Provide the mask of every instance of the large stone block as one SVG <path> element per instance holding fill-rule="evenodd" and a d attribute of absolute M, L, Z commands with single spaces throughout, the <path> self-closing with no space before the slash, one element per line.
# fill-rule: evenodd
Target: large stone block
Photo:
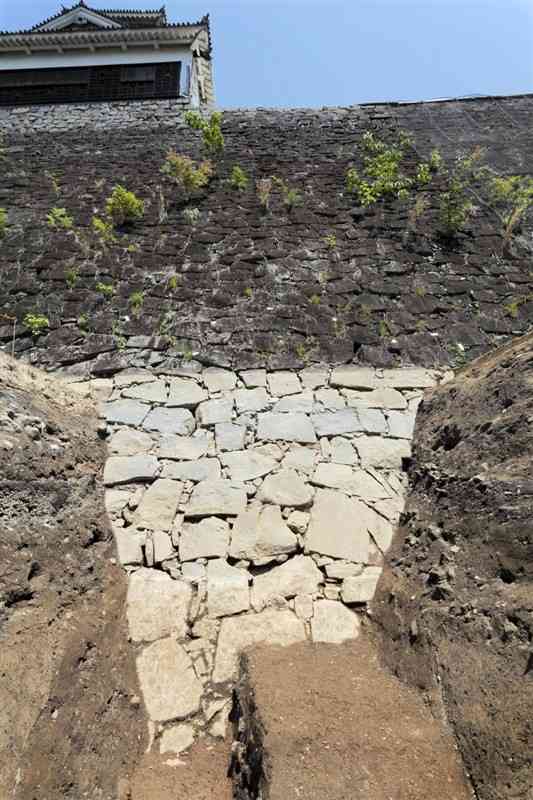
<path fill-rule="evenodd" d="M 232 558 L 238 560 L 249 560 L 255 563 L 267 563 L 277 556 L 294 552 L 297 548 L 297 537 L 292 533 L 283 520 L 278 506 L 262 506 L 258 503 L 254 503 L 238 516 L 233 527 L 229 553 Z"/>
<path fill-rule="evenodd" d="M 361 575 L 348 577 L 343 580 L 341 595 L 343 602 L 349 604 L 363 604 L 369 602 L 374 596 L 379 579 L 382 573 L 382 568 L 370 566 L 366 568 Z"/>
<path fill-rule="evenodd" d="M 209 447 L 209 440 L 206 435 L 184 436 L 178 436 L 168 435 L 162 437 L 159 446 L 159 458 L 178 460 L 189 460 L 193 461 L 200 458 L 208 453 Z"/>
<path fill-rule="evenodd" d="M 166 402 L 168 391 L 165 381 L 161 380 L 156 380 L 151 382 L 147 382 L 131 386 L 122 390 L 122 396 L 128 398 L 142 400 L 147 402 L 162 403 Z"/>
<path fill-rule="evenodd" d="M 200 403 L 206 400 L 208 396 L 207 392 L 201 388 L 195 380 L 180 378 L 174 378 L 170 380 L 169 394 L 167 404 L 170 407 L 181 407 L 193 409 Z"/>
<path fill-rule="evenodd" d="M 171 579 L 166 573 L 152 569 L 142 568 L 133 573 L 129 578 L 127 598 L 127 616 L 130 636 L 134 642 L 150 642 L 170 635 L 180 639 L 187 635 L 187 618 L 192 596 L 192 589 L 190 583 Z"/>
<path fill-rule="evenodd" d="M 306 636 L 304 623 L 289 610 L 280 610 L 267 609 L 259 614 L 249 614 L 223 619 L 220 630 L 212 679 L 215 684 L 223 683 L 233 680 L 237 677 L 237 667 L 239 654 L 244 650 L 254 645 L 263 644 L 286 646 L 306 640 Z"/>
<path fill-rule="evenodd" d="M 215 367 L 205 368 L 202 374 L 202 378 L 210 393 L 225 392 L 231 391 L 236 386 L 237 377 L 235 373 L 231 371 Z"/>
<path fill-rule="evenodd" d="M 332 412 L 323 412 L 311 415 L 311 421 L 314 427 L 317 436 L 336 436 L 356 432 L 360 432 L 364 430 L 357 413 L 354 409 L 347 408 Z"/>
<path fill-rule="evenodd" d="M 209 617 L 215 618 L 233 615 L 249 609 L 250 605 L 249 574 L 244 570 L 232 567 L 223 558 L 209 561 L 207 571 L 207 600 Z"/>
<path fill-rule="evenodd" d="M 113 456 L 107 459 L 104 469 L 104 473 L 103 480 L 105 485 L 109 486 L 131 482 L 152 480 L 155 476 L 159 468 L 159 463 L 155 456 L 147 455 L 137 455 L 135 456 Z"/>
<path fill-rule="evenodd" d="M 268 441 L 277 441 L 298 442 L 304 444 L 312 444 L 316 442 L 316 437 L 315 432 L 310 420 L 305 414 L 297 413 L 276 413 L 271 412 L 258 415 L 258 424 L 257 439 Z"/>
<path fill-rule="evenodd" d="M 185 516 L 190 517 L 195 517 L 221 515 L 236 516 L 245 510 L 247 499 L 245 489 L 225 480 L 216 481 L 203 481 L 195 486 L 190 499 L 185 509 Z"/>
<path fill-rule="evenodd" d="M 189 410 L 178 408 L 154 408 L 147 416 L 143 423 L 143 427 L 147 430 L 152 431 L 157 431 L 164 434 L 175 434 L 185 436 L 192 434 L 195 429 L 195 423 L 194 418 Z"/>
<path fill-rule="evenodd" d="M 317 492 L 311 512 L 311 518 L 305 541 L 307 550 L 323 555 L 355 562 L 367 563 L 368 555 L 370 541 L 368 530 L 369 521 L 371 512 L 363 503 L 338 492 L 328 489 L 322 489 Z"/>
<path fill-rule="evenodd" d="M 181 496 L 183 488 L 181 482 L 165 479 L 157 479 L 145 492 L 133 517 L 133 524 L 137 527 L 152 530 L 170 531 Z"/>
<path fill-rule="evenodd" d="M 280 472 L 270 475 L 265 479 L 257 497 L 264 503 L 270 503 L 281 506 L 300 507 L 308 506 L 312 502 L 313 496 L 312 490 L 298 474 L 295 470 L 287 469 L 282 469 Z"/>
<path fill-rule="evenodd" d="M 172 638 L 166 638 L 155 642 L 144 649 L 137 659 L 137 669 L 140 687 L 150 719 L 154 722 L 162 722 L 174 719 L 183 719 L 199 711 L 203 688 L 195 673 L 191 659 L 182 646 Z"/>
<path fill-rule="evenodd" d="M 404 440 L 384 439 L 380 437 L 361 436 L 354 440 L 354 444 L 358 452 L 361 462 L 362 468 L 372 468 L 397 470 L 402 468 L 403 460 L 411 456 L 411 447 L 409 442 Z"/>
<path fill-rule="evenodd" d="M 179 555 L 182 562 L 190 561 L 201 558 L 226 557 L 229 545 L 229 526 L 227 522 L 216 517 L 208 517 L 197 523 L 185 523 L 182 528 L 179 541 Z"/>
<path fill-rule="evenodd" d="M 258 387 L 253 389 L 241 389 L 233 391 L 233 395 L 238 413 L 251 413 L 261 411 L 269 407 L 272 401 L 267 393 L 265 388 Z"/>
<path fill-rule="evenodd" d="M 252 607 L 259 612 L 277 597 L 292 598 L 298 595 L 315 595 L 320 585 L 325 579 L 312 558 L 305 556 L 295 556 L 282 565 L 273 568 L 268 572 L 255 577 L 252 590 Z"/>
<path fill-rule="evenodd" d="M 250 481 L 262 477 L 278 467 L 278 462 L 273 458 L 251 450 L 242 450 L 244 451 L 232 452 L 220 455 L 221 463 L 229 469 L 231 479 L 239 482 Z"/>
<path fill-rule="evenodd" d="M 214 425 L 220 423 L 230 422 L 232 418 L 233 408 L 233 399 L 214 399 L 203 402 L 199 405 L 196 411 L 196 416 L 199 423 L 203 425 Z"/>
<path fill-rule="evenodd" d="M 208 480 L 218 480 L 221 476 L 221 467 L 218 458 L 202 458 L 192 462 L 192 460 L 178 463 L 173 461 L 164 463 L 161 475 L 164 478 L 168 478 L 186 481 L 198 482 Z"/>
<path fill-rule="evenodd" d="M 109 453 L 113 455 L 129 456 L 147 453 L 154 447 L 154 441 L 150 435 L 141 431 L 133 430 L 129 428 L 125 428 L 114 433 L 109 442 L 108 447 Z"/>
<path fill-rule="evenodd" d="M 105 413 L 107 421 L 111 423 L 121 424 L 135 426 L 140 425 L 150 411 L 150 406 L 135 400 L 124 399 L 105 403 Z"/>
<path fill-rule="evenodd" d="M 376 375 L 374 369 L 354 366 L 345 366 L 335 368 L 332 372 L 330 383 L 334 387 L 343 387 L 361 390 L 371 390 L 375 388 L 376 384 Z"/>
<path fill-rule="evenodd" d="M 360 630 L 360 622 L 356 614 L 337 601 L 329 600 L 320 600 L 314 603 L 314 612 L 311 621 L 311 630 L 313 642 L 322 642 L 334 644 L 340 644 L 358 637 Z"/>

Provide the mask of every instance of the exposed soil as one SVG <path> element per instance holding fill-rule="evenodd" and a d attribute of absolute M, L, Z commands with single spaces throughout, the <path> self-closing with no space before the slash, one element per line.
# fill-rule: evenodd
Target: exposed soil
<path fill-rule="evenodd" d="M 533 337 L 528 336 L 479 360 L 459 374 L 453 382 L 435 389 L 420 407 L 410 471 L 411 490 L 402 524 L 396 539 L 372 609 L 381 628 L 384 659 L 406 683 L 420 687 L 436 700 L 442 697 L 479 800 L 513 800 L 533 797 L 533 485 L 531 474 L 533 451 Z"/>
<path fill-rule="evenodd" d="M 106 518 L 99 478 L 106 451 L 97 434 L 97 413 L 93 405 L 64 389 L 58 381 L 0 356 L 0 736 L 0 797 L 18 800 L 78 800 L 82 798 L 117 799 L 144 747 L 146 724 L 139 700 L 133 657 L 128 641 L 123 611 L 126 583 L 124 573 L 111 562 L 114 554 L 111 532 Z"/>
<path fill-rule="evenodd" d="M 243 674 L 237 691 L 241 718 L 234 723 L 241 743 L 233 762 L 239 800 L 261 797 L 265 800 L 425 800 L 432 797 L 447 800 L 466 800 L 471 797 L 453 738 L 440 720 L 434 717 L 418 693 L 402 684 L 380 665 L 376 646 L 366 634 L 353 643 L 340 646 L 300 644 L 287 648 L 259 648 L 242 659 Z"/>

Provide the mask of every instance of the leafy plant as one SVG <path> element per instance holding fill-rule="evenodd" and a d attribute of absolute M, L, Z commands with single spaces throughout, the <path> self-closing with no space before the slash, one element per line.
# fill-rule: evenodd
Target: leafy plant
<path fill-rule="evenodd" d="M 320 295 L 314 294 L 310 296 L 309 301 L 312 305 L 319 305 L 321 301 Z"/>
<path fill-rule="evenodd" d="M 249 183 L 249 179 L 247 175 L 244 171 L 240 166 L 237 165 L 233 167 L 231 174 L 230 181 L 232 188 L 238 191 L 243 191 L 247 188 Z"/>
<path fill-rule="evenodd" d="M 106 214 L 112 221 L 116 225 L 132 224 L 144 216 L 144 202 L 136 196 L 134 192 L 127 190 L 124 186 L 117 184 L 113 189 L 111 194 L 106 201 Z"/>
<path fill-rule="evenodd" d="M 248 299 L 252 299 L 253 295 L 253 291 L 251 287 L 246 287 L 244 290 L 244 296 L 248 298 Z"/>
<path fill-rule="evenodd" d="M 451 177 L 447 191 L 443 192 L 440 199 L 439 210 L 439 222 L 441 233 L 446 237 L 451 238 L 457 235 L 465 226 L 473 210 L 473 204 L 467 191 L 467 187 L 464 181 L 457 177 Z"/>
<path fill-rule="evenodd" d="M 345 182 L 347 191 L 352 194 L 356 194 L 360 204 L 365 207 L 369 206 L 380 199 L 386 197 L 395 197 L 402 200 L 407 198 L 413 181 L 402 172 L 401 167 L 407 148 L 411 146 L 411 140 L 404 132 L 400 132 L 395 143 L 388 145 L 376 138 L 372 132 L 366 132 L 363 136 L 362 145 L 364 153 L 363 160 L 363 172 L 361 176 L 357 169 L 353 166 L 348 169 Z"/>
<path fill-rule="evenodd" d="M 429 163 L 429 167 L 431 171 L 435 173 L 440 171 L 442 167 L 443 163 L 443 159 L 441 154 L 438 149 L 434 149 L 430 154 Z"/>
<path fill-rule="evenodd" d="M 186 156 L 180 155 L 173 150 L 169 150 L 164 163 L 161 168 L 161 172 L 174 181 L 188 195 L 192 192 L 207 186 L 212 177 L 214 172 L 212 163 L 209 161 L 203 161 L 198 164 L 192 159 Z"/>
<path fill-rule="evenodd" d="M 144 302 L 144 292 L 140 291 L 134 291 L 130 296 L 128 301 L 133 314 L 137 317 L 139 316 Z"/>
<path fill-rule="evenodd" d="M 323 240 L 324 244 L 330 249 L 334 250 L 337 246 L 337 239 L 335 234 L 333 233 L 334 234 L 329 234 L 324 237 Z"/>
<path fill-rule="evenodd" d="M 174 274 L 175 275 L 170 276 L 167 283 L 168 288 L 172 291 L 176 290 L 178 286 L 178 275 Z"/>
<path fill-rule="evenodd" d="M 47 170 L 44 175 L 50 180 L 54 193 L 58 196 L 60 195 L 61 191 L 60 183 L 58 178 L 56 174 Z"/>
<path fill-rule="evenodd" d="M 198 221 L 200 219 L 201 213 L 199 209 L 195 207 L 191 207 L 183 210 L 182 214 L 185 220 L 193 227 Z"/>
<path fill-rule="evenodd" d="M 67 285 L 69 289 L 73 289 L 78 281 L 79 275 L 77 268 L 71 268 L 65 271 L 65 278 Z"/>
<path fill-rule="evenodd" d="M 224 138 L 221 129 L 221 123 L 222 117 L 221 113 L 217 112 L 212 113 L 209 119 L 204 119 L 198 112 L 190 111 L 185 114 L 185 121 L 191 128 L 202 132 L 204 148 L 212 155 L 216 155 L 221 153 L 224 148 Z"/>
<path fill-rule="evenodd" d="M 97 235 L 102 243 L 106 245 L 109 244 L 113 244 L 117 242 L 117 237 L 115 236 L 113 223 L 98 216 L 93 216 L 92 221 L 92 226 L 94 231 Z"/>
<path fill-rule="evenodd" d="M 103 295 L 106 299 L 110 299 L 115 293 L 115 287 L 111 284 L 107 284 L 102 282 L 98 282 L 95 287 L 98 292 Z"/>
<path fill-rule="evenodd" d="M 46 331 L 50 327 L 49 319 L 43 315 L 31 313 L 27 313 L 23 319 L 23 323 L 31 332 L 34 337 L 37 337 Z"/>
<path fill-rule="evenodd" d="M 513 232 L 519 224 L 533 203 L 533 177 L 513 175 L 505 177 L 493 177 L 489 183 L 489 193 L 491 202 L 502 217 L 505 238 L 509 239 Z"/>
<path fill-rule="evenodd" d="M 269 209 L 271 193 L 272 193 L 273 183 L 271 178 L 263 178 L 256 181 L 256 186 L 257 194 L 261 207 L 266 211 Z"/>
<path fill-rule="evenodd" d="M 0 207 L 0 238 L 3 238 L 5 236 L 7 228 L 7 213 L 4 208 Z"/>
<path fill-rule="evenodd" d="M 282 179 L 277 177 L 273 177 L 272 180 L 282 194 L 284 205 L 290 210 L 297 206 L 302 205 L 303 201 L 300 192 L 293 188 L 289 187 L 287 183 Z"/>
<path fill-rule="evenodd" d="M 124 335 L 123 323 L 119 320 L 115 320 L 112 325 L 112 335 L 114 336 L 118 351 L 123 351 L 126 347 L 127 341 Z"/>
<path fill-rule="evenodd" d="M 418 186 L 422 188 L 427 187 L 430 183 L 432 179 L 432 173 L 429 164 L 425 162 L 421 162 L 418 166 L 416 174 L 416 182 Z"/>
<path fill-rule="evenodd" d="M 65 229 L 71 229 L 73 226 L 73 218 L 67 212 L 65 208 L 53 207 L 46 217 L 48 224 L 51 228 L 58 229 L 60 228 Z"/>
<path fill-rule="evenodd" d="M 82 331 L 86 331 L 86 330 L 88 326 L 88 318 L 87 314 L 83 313 L 78 317 L 77 322 L 78 326 Z"/>

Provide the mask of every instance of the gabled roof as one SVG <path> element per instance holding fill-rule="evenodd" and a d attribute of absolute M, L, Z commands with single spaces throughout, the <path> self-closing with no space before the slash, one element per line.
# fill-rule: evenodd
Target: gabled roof
<path fill-rule="evenodd" d="M 64 7 L 56 14 L 26 30 L 12 31 L 0 31 L 0 52 L 25 47 L 43 49 L 49 42 L 52 47 L 61 46 L 61 40 L 68 36 L 69 46 L 81 46 L 95 42 L 103 46 L 106 42 L 111 46 L 123 38 L 126 43 L 150 41 L 181 41 L 195 46 L 201 36 L 205 43 L 202 49 L 210 55 L 211 43 L 209 15 L 205 15 L 199 21 L 174 23 L 168 21 L 165 7 L 148 10 L 108 9 L 97 9 L 89 6 L 82 0 L 76 4 L 70 7 Z"/>

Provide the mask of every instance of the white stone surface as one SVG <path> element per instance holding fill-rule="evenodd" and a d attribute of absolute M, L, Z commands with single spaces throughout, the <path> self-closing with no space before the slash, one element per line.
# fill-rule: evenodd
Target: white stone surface
<path fill-rule="evenodd" d="M 225 557 L 229 546 L 230 530 L 227 522 L 216 517 L 208 517 L 197 523 L 185 523 L 182 528 L 179 543 L 179 555 L 182 562 L 203 558 Z"/>
<path fill-rule="evenodd" d="M 323 386 L 327 383 L 329 373 L 328 369 L 317 367 L 309 367 L 299 372 L 300 379 L 304 387 L 312 389 Z"/>
<path fill-rule="evenodd" d="M 183 487 L 180 482 L 166 479 L 157 479 L 145 492 L 133 517 L 133 523 L 136 527 L 155 530 L 170 531 L 180 500 Z"/>
<path fill-rule="evenodd" d="M 236 386 L 237 377 L 234 372 L 220 368 L 213 367 L 205 368 L 202 374 L 202 378 L 210 394 L 218 392 L 229 392 Z"/>
<path fill-rule="evenodd" d="M 148 402 L 165 403 L 168 393 L 167 387 L 165 381 L 159 380 L 153 381 L 131 386 L 122 390 L 122 397 L 136 399 Z"/>
<path fill-rule="evenodd" d="M 336 601 L 324 599 L 315 602 L 313 617 L 311 621 L 311 630 L 313 642 L 322 642 L 334 644 L 340 644 L 358 637 L 360 629 L 360 623 L 356 614 Z"/>
<path fill-rule="evenodd" d="M 322 388 L 315 392 L 315 399 L 317 403 L 321 405 L 323 409 L 332 411 L 344 408 L 346 405 L 346 400 L 336 389 L 328 388 Z"/>
<path fill-rule="evenodd" d="M 164 561 L 175 558 L 176 556 L 170 535 L 163 531 L 153 531 L 151 538 L 152 538 L 154 557 L 154 563 L 159 564 Z"/>
<path fill-rule="evenodd" d="M 123 428 L 113 434 L 108 443 L 108 450 L 111 455 L 129 456 L 148 453 L 154 446 L 154 442 L 151 436 L 146 433 L 128 428 Z"/>
<path fill-rule="evenodd" d="M 362 390 L 371 390 L 375 388 L 376 384 L 376 379 L 375 370 L 371 368 L 352 366 L 344 366 L 333 369 L 331 377 L 331 386 L 336 387 L 343 387 Z"/>
<path fill-rule="evenodd" d="M 426 370 L 418 368 L 405 368 L 389 369 L 383 371 L 383 381 L 387 386 L 398 389 L 418 389 L 429 388 L 435 384 L 435 379 L 434 374 Z"/>
<path fill-rule="evenodd" d="M 297 617 L 305 621 L 309 621 L 313 615 L 313 599 L 311 595 L 297 595 L 294 599 L 294 610 Z"/>
<path fill-rule="evenodd" d="M 289 414 L 281 413 L 282 414 L 268 413 L 263 413 L 258 415 L 258 425 L 257 438 L 261 440 L 270 441 L 275 441 L 298 442 L 304 444 L 312 444 L 316 442 L 316 437 L 314 429 L 309 418 L 304 414 L 293 413 Z"/>
<path fill-rule="evenodd" d="M 361 604 L 369 602 L 374 596 L 379 579 L 382 573 L 382 568 L 370 566 L 365 569 L 362 574 L 358 576 L 346 577 L 343 582 L 341 592 L 341 596 L 344 603 L 349 604 Z"/>
<path fill-rule="evenodd" d="M 301 507 L 309 506 L 313 498 L 313 492 L 295 470 L 287 469 L 283 469 L 277 473 L 267 476 L 264 481 L 258 496 L 262 502 L 275 504 L 280 506 Z"/>
<path fill-rule="evenodd" d="M 342 390 L 348 406 L 355 407 L 362 407 L 380 409 L 390 409 L 403 410 L 407 408 L 407 402 L 403 395 L 397 390 L 392 388 L 385 387 L 376 389 L 372 391 L 356 391 L 348 389 Z"/>
<path fill-rule="evenodd" d="M 207 568 L 207 599 L 209 616 L 214 618 L 230 616 L 248 610 L 250 606 L 249 578 L 247 573 L 231 566 L 222 558 L 209 561 Z"/>
<path fill-rule="evenodd" d="M 250 449 L 246 450 L 221 454 L 220 458 L 223 465 L 228 468 L 231 479 L 239 482 L 250 481 L 268 474 L 273 470 L 278 467 L 278 462 L 274 459 Z"/>
<path fill-rule="evenodd" d="M 411 447 L 409 442 L 403 440 L 385 439 L 378 437 L 362 436 L 353 441 L 358 452 L 361 462 L 361 466 L 365 468 L 370 467 L 396 470 L 402 468 L 402 459 L 411 457 Z"/>
<path fill-rule="evenodd" d="M 252 606 L 256 611 L 260 611 L 270 603 L 275 597 L 280 596 L 287 598 L 291 598 L 297 595 L 315 595 L 324 579 L 312 558 L 300 555 L 292 558 L 280 566 L 274 567 L 266 573 L 255 577 L 252 589 Z"/>
<path fill-rule="evenodd" d="M 130 529 L 120 528 L 113 526 L 113 531 L 117 552 L 118 560 L 122 566 L 135 565 L 143 564 L 143 557 L 142 546 L 144 542 L 144 536 Z"/>
<path fill-rule="evenodd" d="M 362 564 L 357 564 L 347 561 L 335 560 L 325 566 L 325 571 L 328 578 L 340 580 L 344 580 L 344 578 L 356 576 L 361 574 L 364 568 Z"/>
<path fill-rule="evenodd" d="M 253 389 L 238 389 L 233 392 L 233 396 L 238 413 L 258 412 L 268 408 L 272 402 L 264 387 L 258 387 Z"/>
<path fill-rule="evenodd" d="M 358 455 L 350 441 L 342 437 L 333 437 L 330 442 L 330 457 L 331 461 L 338 464 L 353 465 L 358 464 Z"/>
<path fill-rule="evenodd" d="M 321 489 L 317 491 L 311 513 L 310 523 L 305 539 L 306 547 L 309 551 L 336 558 L 363 563 L 367 562 L 369 545 L 368 520 L 371 511 L 361 502 L 329 489 Z"/>
<path fill-rule="evenodd" d="M 267 374 L 267 381 L 270 392 L 273 396 L 281 397 L 286 395 L 295 394 L 301 391 L 301 384 L 297 375 L 289 371 L 280 371 Z"/>
<path fill-rule="evenodd" d="M 247 388 L 264 387 L 266 386 L 266 369 L 252 369 L 242 371 L 240 375 L 244 383 Z"/>
<path fill-rule="evenodd" d="M 162 468 L 161 477 L 178 480 L 198 482 L 208 480 L 218 480 L 221 476 L 221 466 L 218 458 L 202 458 L 195 461 L 177 462 L 173 461 L 163 462 Z"/>
<path fill-rule="evenodd" d="M 276 403 L 273 409 L 273 413 L 295 413 L 293 412 L 309 413 L 313 411 L 315 403 L 313 392 L 309 390 L 304 392 L 283 397 Z"/>
<path fill-rule="evenodd" d="M 229 423 L 219 423 L 215 425 L 215 436 L 217 452 L 237 451 L 241 450 L 245 447 L 246 433 L 246 428 L 244 425 Z"/>
<path fill-rule="evenodd" d="M 161 437 L 159 448 L 159 457 L 164 459 L 183 460 L 196 460 L 207 454 L 209 447 L 209 440 L 206 435 L 198 436 L 182 436 L 169 435 Z"/>
<path fill-rule="evenodd" d="M 183 752 L 189 748 L 194 743 L 194 728 L 189 724 L 178 724 L 165 729 L 161 735 L 160 742 L 160 754 L 173 753 L 178 754 Z"/>
<path fill-rule="evenodd" d="M 411 440 L 413 435 L 415 422 L 415 413 L 408 412 L 390 411 L 388 415 L 389 436 Z"/>
<path fill-rule="evenodd" d="M 311 415 L 311 421 L 314 427 L 317 436 L 334 436 L 362 431 L 363 429 L 357 413 L 354 409 L 347 408 L 332 412 L 324 412 Z"/>
<path fill-rule="evenodd" d="M 141 568 L 132 574 L 129 579 L 127 597 L 127 615 L 130 636 L 134 642 L 150 642 L 171 635 L 177 639 L 185 638 L 187 631 L 187 615 L 192 596 L 192 588 L 188 583 L 171 579 L 166 573 L 155 569 Z"/>
<path fill-rule="evenodd" d="M 200 403 L 208 398 L 207 392 L 201 388 L 195 380 L 180 378 L 172 378 L 170 380 L 168 401 L 167 405 L 170 407 L 181 407 L 193 409 Z"/>
<path fill-rule="evenodd" d="M 215 684 L 223 683 L 235 679 L 237 675 L 237 663 L 239 653 L 250 647 L 260 644 L 287 646 L 298 642 L 305 641 L 306 637 L 304 622 L 300 620 L 289 610 L 267 609 L 257 614 L 247 614 L 236 617 L 223 619 L 219 636 L 214 670 L 212 679 Z"/>
<path fill-rule="evenodd" d="M 155 642 L 145 648 L 137 658 L 137 669 L 140 687 L 143 694 L 148 714 L 153 723 L 176 719 L 184 719 L 199 710 L 203 688 L 195 673 L 190 657 L 179 643 L 172 638 L 166 638 Z"/>
<path fill-rule="evenodd" d="M 190 435 L 195 429 L 195 423 L 194 418 L 188 409 L 155 407 L 147 416 L 143 423 L 143 427 L 147 430 L 152 430 L 165 434 Z"/>
<path fill-rule="evenodd" d="M 233 408 L 233 399 L 228 399 L 214 399 L 203 402 L 197 408 L 196 413 L 196 417 L 199 423 L 203 425 L 214 425 L 218 423 L 230 422 L 232 420 Z"/>
<path fill-rule="evenodd" d="M 294 469 L 307 475 L 312 474 L 318 453 L 313 449 L 296 444 L 294 444 L 287 451 L 282 463 L 283 469 Z"/>
<path fill-rule="evenodd" d="M 159 464 L 155 456 L 147 455 L 138 455 L 136 456 L 113 456 L 107 459 L 104 469 L 103 482 L 107 486 L 139 481 L 148 481 L 154 478 L 159 468 Z"/>
<path fill-rule="evenodd" d="M 125 399 L 123 400 L 110 401 L 105 404 L 105 410 L 106 418 L 109 423 L 113 423 L 136 426 L 141 424 L 150 410 L 150 406 L 141 402 Z"/>
<path fill-rule="evenodd" d="M 247 499 L 245 489 L 226 480 L 219 480 L 215 481 L 205 481 L 198 484 L 194 487 L 191 497 L 185 508 L 185 516 L 194 517 L 218 515 L 225 515 L 232 516 L 237 515 L 245 510 Z"/>
<path fill-rule="evenodd" d="M 297 538 L 283 521 L 279 507 L 275 506 L 262 506 L 258 503 L 254 503 L 238 516 L 233 526 L 229 555 L 236 560 L 247 560 L 257 563 L 267 563 L 278 555 L 294 553 L 297 548 Z"/>

